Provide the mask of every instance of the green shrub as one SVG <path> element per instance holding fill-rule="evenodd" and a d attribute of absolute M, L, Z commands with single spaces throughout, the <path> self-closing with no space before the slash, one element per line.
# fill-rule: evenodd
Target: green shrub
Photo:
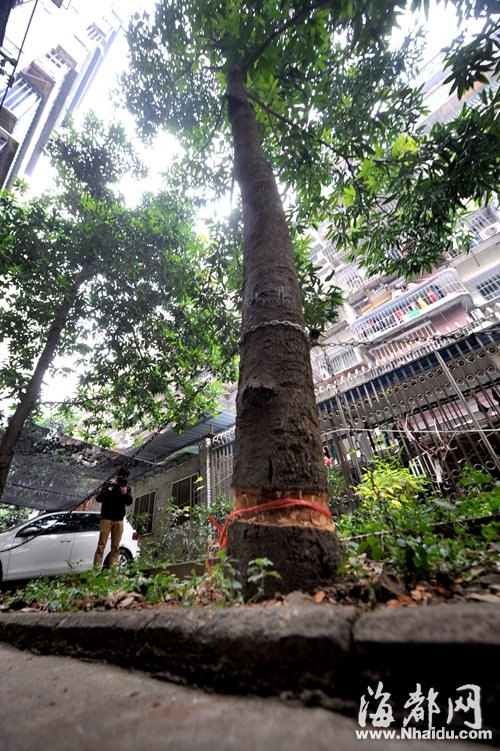
<path fill-rule="evenodd" d="M 387 461 L 375 460 L 364 472 L 361 483 L 354 489 L 360 500 L 360 507 L 351 515 L 342 515 L 337 521 L 337 530 L 343 539 L 354 537 L 359 539 L 346 540 L 346 561 L 341 570 L 346 573 L 367 574 L 363 562 L 369 559 L 391 567 L 409 579 L 442 576 L 452 578 L 475 566 L 492 567 L 498 558 L 499 549 L 494 535 L 498 530 L 498 521 L 482 527 L 470 526 L 465 521 L 498 513 L 500 508 L 500 489 L 493 477 L 469 468 L 464 469 L 459 478 L 460 496 L 453 502 L 439 494 L 437 489 L 427 478 L 413 475 L 394 458 Z"/>
<path fill-rule="evenodd" d="M 25 508 L 8 504 L 0 504 L 0 532 L 5 531 L 28 519 L 30 514 L 30 509 Z"/>
<path fill-rule="evenodd" d="M 191 507 L 178 507 L 171 503 L 159 511 L 156 527 L 152 536 L 143 538 L 141 546 L 141 560 L 144 565 L 156 566 L 166 563 L 176 563 L 190 561 L 205 560 L 210 542 L 218 537 L 217 530 L 207 517 L 212 516 L 222 525 L 232 509 L 232 501 L 224 495 L 220 494 L 211 504 L 209 510 L 204 503 L 199 503 Z M 140 534 L 141 518 L 135 521 Z"/>

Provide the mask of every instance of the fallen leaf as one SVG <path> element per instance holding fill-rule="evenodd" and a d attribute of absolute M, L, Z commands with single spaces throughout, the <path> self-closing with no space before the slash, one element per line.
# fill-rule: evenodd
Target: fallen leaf
<path fill-rule="evenodd" d="M 390 599 L 407 596 L 407 590 L 403 580 L 394 572 L 388 569 L 384 568 L 381 573 L 378 581 L 381 591 L 388 594 Z"/>
<path fill-rule="evenodd" d="M 320 591 L 316 593 L 313 598 L 316 603 L 320 603 L 325 599 L 326 595 L 327 594 L 323 591 Z"/>
<path fill-rule="evenodd" d="M 416 604 L 414 600 L 410 597 L 406 596 L 399 596 L 401 597 L 391 599 L 386 602 L 387 607 L 396 607 L 415 606 Z"/>
<path fill-rule="evenodd" d="M 432 595 L 425 586 L 421 585 L 417 585 L 417 587 L 410 592 L 412 599 L 416 602 L 420 602 L 424 600 L 430 599 Z"/>
<path fill-rule="evenodd" d="M 136 602 L 134 597 L 125 597 L 118 602 L 116 606 L 119 609 L 121 609 L 129 607 Z"/>

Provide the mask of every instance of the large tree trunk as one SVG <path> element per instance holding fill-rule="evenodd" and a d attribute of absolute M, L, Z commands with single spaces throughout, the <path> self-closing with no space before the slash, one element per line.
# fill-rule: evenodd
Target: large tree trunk
<path fill-rule="evenodd" d="M 255 114 L 246 97 L 242 74 L 236 70 L 229 75 L 227 95 L 234 142 L 235 175 L 242 193 L 244 233 L 244 270 L 243 309 L 233 482 L 235 511 L 282 498 L 305 500 L 328 510 L 327 479 L 324 464 L 317 406 L 314 394 L 308 337 L 305 327 L 291 241 L 281 200 L 272 170 L 263 157 Z M 279 536 L 281 547 L 287 548 L 286 530 L 276 528 L 296 526 L 307 528 L 307 545 L 311 546 L 311 527 L 333 550 L 337 545 L 332 518 L 319 511 L 298 505 L 288 508 L 245 513 L 229 527 L 229 554 L 240 560 L 266 555 L 265 548 Z M 293 584 L 287 580 L 298 565 L 303 566 L 303 552 L 294 544 L 285 554 L 279 570 L 282 578 L 276 586 L 281 592 L 297 587 L 297 576 L 292 576 Z M 310 589 L 332 580 L 339 557 L 333 554 L 331 566 L 318 577 L 319 558 L 304 570 L 300 587 Z M 290 529 L 296 543 L 301 533 Z"/>
<path fill-rule="evenodd" d="M 0 499 L 4 491 L 9 471 L 14 455 L 17 442 L 21 434 L 24 424 L 35 404 L 41 389 L 44 377 L 53 358 L 62 333 L 66 325 L 71 310 L 76 300 L 80 288 L 88 273 L 82 268 L 73 285 L 69 288 L 61 305 L 53 320 L 47 336 L 47 340 L 33 373 L 20 400 L 17 408 L 10 419 L 0 444 Z"/>

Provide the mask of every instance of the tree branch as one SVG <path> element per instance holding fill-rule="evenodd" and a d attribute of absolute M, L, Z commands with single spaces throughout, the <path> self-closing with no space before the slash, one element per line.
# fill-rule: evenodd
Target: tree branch
<path fill-rule="evenodd" d="M 333 145 L 316 136 L 311 136 L 303 127 L 284 116 L 279 114 L 263 102 L 255 95 L 247 91 L 247 97 L 256 103 L 259 107 L 272 116 L 294 129 L 299 131 L 306 139 L 314 138 L 319 143 L 327 148 L 335 154 L 339 158 L 347 162 L 348 161 L 345 156 L 336 149 L 335 149 Z"/>
<path fill-rule="evenodd" d="M 260 58 L 270 44 L 276 39 L 285 31 L 296 24 L 310 13 L 328 4 L 331 0 L 315 0 L 315 1 L 304 7 L 293 16 L 290 18 L 271 34 L 267 38 L 250 56 L 248 60 L 242 69 L 244 73 L 254 62 Z"/>

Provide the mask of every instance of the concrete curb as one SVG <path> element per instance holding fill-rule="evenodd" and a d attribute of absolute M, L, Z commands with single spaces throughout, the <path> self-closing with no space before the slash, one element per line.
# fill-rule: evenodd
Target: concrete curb
<path fill-rule="evenodd" d="M 62 655 L 104 661 L 145 671 L 167 679 L 229 693 L 254 693 L 262 695 L 298 695 L 307 702 L 355 713 L 359 707 L 359 697 L 380 680 L 400 711 L 418 682 L 425 694 L 431 687 L 440 692 L 444 717 L 447 710 L 447 700 L 458 687 L 471 683 L 480 685 L 484 727 L 500 732 L 500 606 L 493 604 L 435 605 L 426 607 L 397 609 L 382 608 L 370 613 L 361 613 L 355 608 L 313 603 L 293 594 L 283 607 L 216 609 L 167 609 L 158 611 L 98 612 L 64 614 L 30 613 L 0 613 L 0 639 L 16 647 L 43 654 Z"/>

